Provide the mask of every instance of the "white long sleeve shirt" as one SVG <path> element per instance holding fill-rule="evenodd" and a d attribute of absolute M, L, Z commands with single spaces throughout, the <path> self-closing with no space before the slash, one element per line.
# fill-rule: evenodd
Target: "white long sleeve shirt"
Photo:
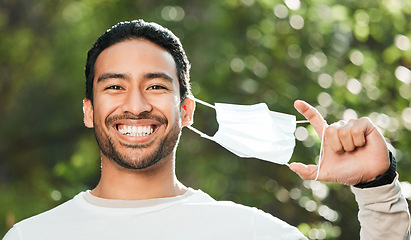
<path fill-rule="evenodd" d="M 185 194 L 176 197 L 157 199 L 133 201 L 103 199 L 93 196 L 89 191 L 80 193 L 71 200 L 53 209 L 18 223 L 7 233 L 3 240 L 49 240 L 53 239 L 66 240 L 97 239 L 101 240 L 110 239 L 149 239 L 153 240 L 174 239 L 200 239 L 240 239 L 249 240 L 282 239 L 293 240 L 306 239 L 296 228 L 260 210 L 231 202 L 221 201 L 216 201 L 200 190 L 189 189 Z M 359 220 L 361 224 L 361 240 L 377 240 L 382 239 L 399 240 L 410 239 L 409 233 L 410 219 L 407 202 L 401 194 L 399 182 L 396 177 L 392 184 L 371 188 L 352 188 L 359 206 Z"/>
<path fill-rule="evenodd" d="M 260 210 L 229 202 L 216 201 L 202 191 L 190 189 L 183 195 L 169 198 L 134 201 L 112 200 L 103 199 L 92 196 L 89 192 L 82 192 L 69 201 L 51 210 L 18 223 L 8 233 L 3 240 L 83 240 L 97 239 L 101 240 L 123 239 L 121 240 L 142 239 L 158 240 L 171 239 L 221 240 L 232 239 L 240 240 L 267 239 L 276 239 L 293 240 L 306 239 L 296 228 Z"/>

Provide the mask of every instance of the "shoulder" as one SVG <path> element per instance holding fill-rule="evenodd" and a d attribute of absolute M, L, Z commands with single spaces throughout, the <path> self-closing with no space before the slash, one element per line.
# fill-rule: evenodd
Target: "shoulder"
<path fill-rule="evenodd" d="M 202 211 L 207 211 L 210 213 L 215 213 L 220 215 L 235 216 L 244 216 L 249 220 L 254 218 L 263 219 L 270 221 L 277 221 L 278 219 L 271 215 L 255 207 L 251 207 L 236 203 L 232 201 L 217 201 L 212 198 L 207 194 L 199 190 L 194 190 L 194 194 L 188 198 L 186 202 L 185 207 L 192 207 L 193 209 L 197 208 Z"/>
<path fill-rule="evenodd" d="M 12 228 L 15 233 L 14 234 L 25 232 L 23 233 L 30 233 L 34 234 L 45 230 L 46 227 L 48 229 L 53 228 L 53 223 L 64 221 L 66 222 L 71 220 L 75 214 L 77 209 L 81 208 L 81 204 L 80 204 L 82 197 L 81 198 L 82 193 L 77 195 L 72 199 L 67 201 L 49 210 L 39 214 L 26 219 L 19 222 Z M 60 221 L 55 221 L 58 219 Z"/>
<path fill-rule="evenodd" d="M 200 191 L 199 196 L 203 195 L 203 201 L 188 201 L 184 207 L 186 211 L 181 211 L 193 216 L 202 216 L 201 221 L 213 222 L 224 227 L 225 230 L 231 229 L 238 232 L 240 228 L 243 232 L 253 233 L 251 235 L 257 237 L 254 239 L 271 239 L 272 236 L 276 236 L 280 239 L 306 239 L 299 231 L 297 228 L 276 217 L 257 208 L 247 206 L 230 201 L 217 201 Z"/>
<path fill-rule="evenodd" d="M 240 217 L 242 216 L 248 220 L 251 220 L 256 218 L 261 219 L 265 219 L 269 221 L 277 221 L 277 218 L 265 212 L 254 207 L 250 207 L 230 201 L 217 201 L 212 198 L 207 194 L 199 190 L 194 190 L 194 193 L 189 197 L 183 206 L 185 207 L 192 208 L 191 210 L 198 211 L 204 211 L 210 214 L 217 214 L 221 216 L 234 217 Z M 240 220 L 241 218 L 237 219 Z"/>

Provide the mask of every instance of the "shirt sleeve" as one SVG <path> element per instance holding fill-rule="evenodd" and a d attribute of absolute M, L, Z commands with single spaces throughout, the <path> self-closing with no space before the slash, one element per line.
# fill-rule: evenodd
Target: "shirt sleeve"
<path fill-rule="evenodd" d="M 20 238 L 17 230 L 16 227 L 14 227 L 10 229 L 3 238 L 2 240 L 19 240 Z"/>
<path fill-rule="evenodd" d="M 399 240 L 410 239 L 409 226 L 410 228 L 410 216 L 407 202 L 401 191 L 400 184 L 398 180 L 398 173 L 392 183 L 370 188 L 363 188 L 351 187 L 359 206 L 359 210 L 358 217 L 361 225 L 360 238 L 363 240 L 377 240 L 381 239 Z"/>

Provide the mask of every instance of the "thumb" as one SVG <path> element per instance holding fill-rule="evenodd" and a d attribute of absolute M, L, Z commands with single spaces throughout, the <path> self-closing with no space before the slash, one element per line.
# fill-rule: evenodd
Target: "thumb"
<path fill-rule="evenodd" d="M 290 164 L 289 168 L 296 173 L 304 180 L 313 180 L 315 179 L 318 167 L 317 165 L 306 165 L 302 163 L 301 163 L 294 162 Z"/>
<path fill-rule="evenodd" d="M 296 100 L 294 103 L 294 107 L 307 119 L 314 128 L 320 137 L 320 139 L 323 134 L 324 127 L 328 126 L 327 125 L 326 121 L 324 119 L 317 109 L 312 106 L 306 102 L 301 100 Z"/>

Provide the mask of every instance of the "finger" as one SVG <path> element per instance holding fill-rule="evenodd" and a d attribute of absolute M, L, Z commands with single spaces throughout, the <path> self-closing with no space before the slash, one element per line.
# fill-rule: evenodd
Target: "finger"
<path fill-rule="evenodd" d="M 365 145 L 366 143 L 366 138 L 370 133 L 376 129 L 375 127 L 369 118 L 363 117 L 356 121 L 351 131 L 353 139 L 355 146 L 360 147 Z"/>
<path fill-rule="evenodd" d="M 352 126 L 350 130 L 351 136 L 353 141 L 353 145 L 356 147 L 360 147 L 365 145 L 366 140 L 365 139 L 365 133 L 368 127 L 368 123 L 369 124 L 366 119 L 361 119 L 357 120 L 351 120 L 348 122 L 352 124 Z"/>
<path fill-rule="evenodd" d="M 318 111 L 317 109 L 316 109 L 312 106 L 304 101 L 300 100 L 296 100 L 294 103 L 294 107 L 310 122 L 319 136 L 322 136 L 323 128 L 326 123 L 324 119 Z"/>
<path fill-rule="evenodd" d="M 355 146 L 351 130 L 352 130 L 353 124 L 354 126 L 353 121 L 349 121 L 348 123 L 339 128 L 338 132 L 338 136 L 341 143 L 342 147 L 345 152 L 350 152 L 354 150 L 355 150 L 356 146 Z"/>
<path fill-rule="evenodd" d="M 340 127 L 342 123 L 340 122 L 336 122 L 327 127 L 325 131 L 325 141 L 332 151 L 337 152 L 343 152 L 344 150 L 341 142 L 340 141 L 339 135 L 338 132 Z"/>
<path fill-rule="evenodd" d="M 302 163 L 298 163 L 294 162 L 295 163 L 291 163 L 289 167 L 290 169 L 291 170 L 296 173 L 304 180 L 314 180 L 316 176 L 318 167 L 315 165 L 306 165 Z"/>

